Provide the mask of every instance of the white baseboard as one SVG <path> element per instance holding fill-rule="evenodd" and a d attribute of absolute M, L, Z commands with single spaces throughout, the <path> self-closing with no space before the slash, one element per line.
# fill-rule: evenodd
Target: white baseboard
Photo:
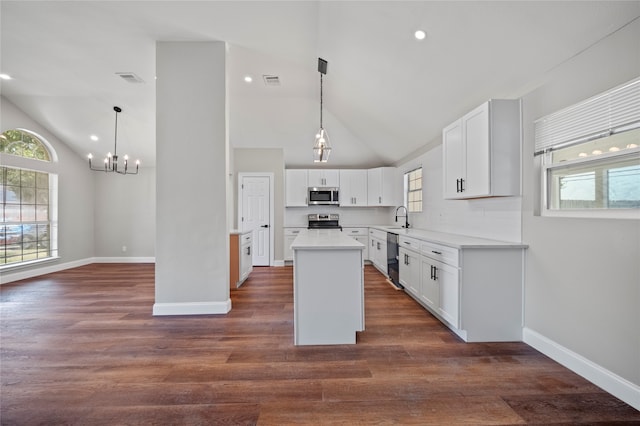
<path fill-rule="evenodd" d="M 286 266 L 285 265 L 285 261 L 283 260 L 275 260 L 273 266 L 278 267 Z"/>
<path fill-rule="evenodd" d="M 68 269 L 87 265 L 95 262 L 95 258 L 87 258 L 69 262 L 52 264 L 48 263 L 42 263 L 40 267 L 36 266 L 32 266 L 27 269 L 17 270 L 10 272 L 3 272 L 0 276 L 0 285 L 12 282 L 35 277 Z"/>
<path fill-rule="evenodd" d="M 155 303 L 153 307 L 153 315 L 156 316 L 184 315 L 196 315 L 219 314 L 227 314 L 231 309 L 231 298 L 224 302 L 196 302 L 174 303 Z"/>
<path fill-rule="evenodd" d="M 640 410 L 640 386 L 636 385 L 595 363 L 532 330 L 525 327 L 523 330 L 523 341 L 549 357 L 583 377 L 638 410 Z"/>

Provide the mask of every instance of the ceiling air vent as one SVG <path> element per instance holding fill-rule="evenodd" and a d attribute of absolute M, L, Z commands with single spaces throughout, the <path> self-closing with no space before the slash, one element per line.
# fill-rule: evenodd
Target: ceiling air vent
<path fill-rule="evenodd" d="M 263 75 L 263 79 L 266 86 L 280 86 L 280 81 L 278 76 L 268 75 Z"/>
<path fill-rule="evenodd" d="M 144 80 L 143 80 L 133 72 L 117 72 L 116 75 L 120 76 L 122 79 L 130 83 L 144 83 Z"/>

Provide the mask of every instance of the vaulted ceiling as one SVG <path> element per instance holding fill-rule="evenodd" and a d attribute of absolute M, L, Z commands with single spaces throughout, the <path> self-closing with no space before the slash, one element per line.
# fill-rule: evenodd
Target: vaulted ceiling
<path fill-rule="evenodd" d="M 330 62 L 324 82 L 324 122 L 333 143 L 331 167 L 368 167 L 395 163 L 439 136 L 442 127 L 488 98 L 518 98 L 537 86 L 549 71 L 640 16 L 640 1 L 494 2 L 404 1 L 255 1 L 1 1 L 0 6 L 0 71 L 13 77 L 0 83 L 3 95 L 83 157 L 90 152 L 100 156 L 113 148 L 114 106 L 120 106 L 118 148 L 142 159 L 144 165 L 155 164 L 155 41 L 223 41 L 228 44 L 229 124 L 231 146 L 241 148 L 284 148 L 286 166 L 311 167 L 311 148 L 319 120 L 319 75 L 316 68 L 318 56 Z M 133 72 L 144 81 L 130 84 L 116 73 Z M 262 75 L 279 76 L 280 86 L 265 86 Z M 412 36 L 417 29 L 425 30 L 427 38 L 419 42 Z M 243 81 L 250 74 L 254 82 Z M 88 138 L 95 133 L 99 141 Z"/>

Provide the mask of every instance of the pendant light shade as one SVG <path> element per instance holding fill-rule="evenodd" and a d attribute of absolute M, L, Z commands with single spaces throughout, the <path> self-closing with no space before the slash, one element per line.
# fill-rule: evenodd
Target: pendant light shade
<path fill-rule="evenodd" d="M 320 73 L 320 130 L 316 133 L 313 148 L 313 156 L 314 162 L 327 162 L 331 152 L 331 148 L 327 132 L 323 126 L 323 76 L 327 71 L 327 61 L 321 58 L 318 58 L 318 70 Z"/>
<path fill-rule="evenodd" d="M 327 162 L 331 151 L 331 148 L 329 144 L 329 140 L 328 135 L 325 129 L 321 128 L 317 134 L 316 134 L 313 148 L 313 152 L 314 162 Z"/>

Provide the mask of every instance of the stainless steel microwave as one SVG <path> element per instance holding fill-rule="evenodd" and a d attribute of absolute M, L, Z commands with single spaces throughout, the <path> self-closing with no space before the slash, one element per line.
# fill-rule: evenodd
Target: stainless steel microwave
<path fill-rule="evenodd" d="M 315 187 L 308 187 L 308 205 L 339 205 L 339 188 L 329 188 L 325 187 L 321 188 Z"/>

